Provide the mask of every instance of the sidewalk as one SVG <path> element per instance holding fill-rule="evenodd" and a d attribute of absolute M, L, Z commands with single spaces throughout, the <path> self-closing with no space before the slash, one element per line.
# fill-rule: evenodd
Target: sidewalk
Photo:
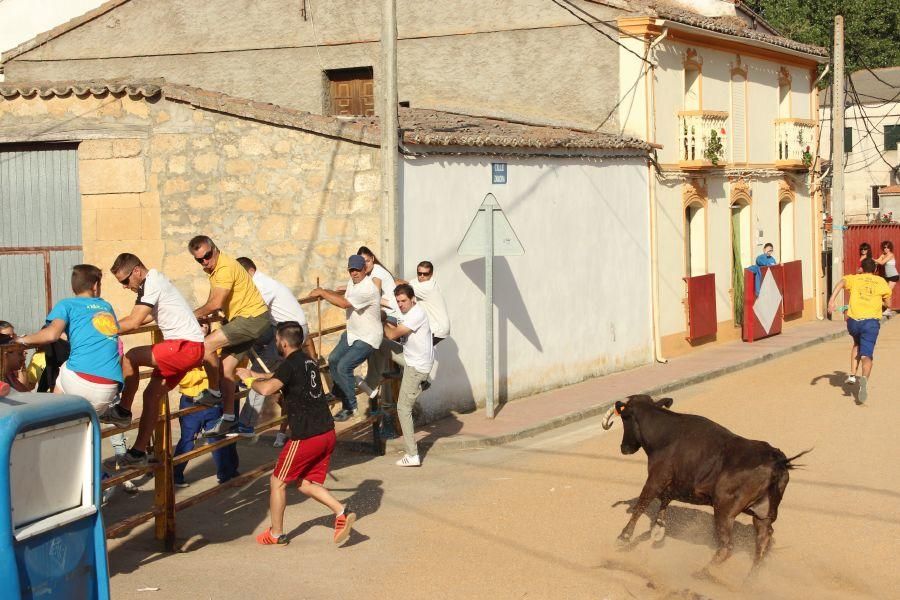
<path fill-rule="evenodd" d="M 474 413 L 451 415 L 417 430 L 415 439 L 426 453 L 485 447 L 503 444 L 531 436 L 587 418 L 602 414 L 617 400 L 623 400 L 629 395 L 643 393 L 654 395 L 663 394 L 752 366 L 810 346 L 847 335 L 844 320 L 811 322 L 791 327 L 780 335 L 750 343 L 738 341 L 721 344 L 670 360 L 665 364 L 655 363 L 512 401 L 502 406 L 493 420 L 486 419 L 483 407 Z M 371 441 L 370 429 L 350 439 L 339 441 L 341 445 L 365 451 L 361 446 Z M 387 453 L 400 452 L 404 448 L 399 438 L 387 442 Z"/>

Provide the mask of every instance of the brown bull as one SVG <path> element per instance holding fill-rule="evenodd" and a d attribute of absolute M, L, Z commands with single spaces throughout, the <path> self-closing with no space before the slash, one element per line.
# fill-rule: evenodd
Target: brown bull
<path fill-rule="evenodd" d="M 615 413 L 621 417 L 624 431 L 620 449 L 623 454 L 632 454 L 643 448 L 648 456 L 648 476 L 629 521 L 618 538 L 624 544 L 631 540 L 636 523 L 652 500 L 659 498 L 660 508 L 651 529 L 651 538 L 658 543 L 665 537 L 666 507 L 673 500 L 713 507 L 718 549 L 710 564 L 719 564 L 732 554 L 732 530 L 735 518 L 742 512 L 751 515 L 756 532 L 755 571 L 768 551 L 779 506 L 789 479 L 789 472 L 794 466 L 791 462 L 808 451 L 791 458 L 765 442 L 746 439 L 703 417 L 669 411 L 673 400 L 667 397 L 657 401 L 646 395 L 634 395 L 625 402 L 617 402 L 604 417 L 602 427 L 609 430 Z"/>

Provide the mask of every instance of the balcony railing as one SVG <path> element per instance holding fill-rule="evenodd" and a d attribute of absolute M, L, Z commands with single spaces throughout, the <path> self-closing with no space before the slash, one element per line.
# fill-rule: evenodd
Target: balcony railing
<path fill-rule="evenodd" d="M 775 120 L 775 164 L 777 168 L 786 169 L 799 169 L 808 168 L 813 159 L 812 151 L 815 144 L 814 138 L 816 122 L 814 120 L 785 118 Z"/>
<path fill-rule="evenodd" d="M 679 167 L 686 169 L 699 169 L 722 166 L 728 154 L 726 125 L 728 118 L 728 112 L 695 110 L 678 112 L 679 128 Z"/>

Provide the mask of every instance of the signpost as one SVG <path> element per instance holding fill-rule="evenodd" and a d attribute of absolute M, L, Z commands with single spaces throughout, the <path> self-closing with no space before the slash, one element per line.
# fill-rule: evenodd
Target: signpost
<path fill-rule="evenodd" d="M 494 396 L 493 351 L 494 345 L 493 334 L 494 330 L 493 317 L 493 256 L 523 255 L 524 249 L 493 194 L 488 193 L 484 199 L 458 248 L 458 254 L 465 256 L 483 256 L 485 260 L 485 302 L 486 312 L 485 316 L 486 334 L 486 414 L 488 418 L 494 418 Z"/>

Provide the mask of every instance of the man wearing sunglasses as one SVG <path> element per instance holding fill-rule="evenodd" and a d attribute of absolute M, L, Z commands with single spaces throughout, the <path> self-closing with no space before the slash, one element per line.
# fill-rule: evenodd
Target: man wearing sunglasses
<path fill-rule="evenodd" d="M 208 302 L 193 311 L 197 318 L 207 317 L 220 310 L 224 312 L 226 323 L 219 329 L 206 336 L 204 364 L 210 387 L 196 399 L 196 403 L 212 406 L 223 403 L 223 416 L 215 426 L 206 432 L 206 436 L 217 436 L 238 432 L 238 424 L 235 417 L 235 368 L 250 352 L 259 339 L 268 332 L 270 325 L 268 308 L 261 294 L 244 268 L 233 258 L 221 253 L 209 236 L 199 235 L 191 239 L 188 245 L 189 251 L 208 276 L 210 284 Z M 221 362 L 217 352 L 221 348 Z M 220 369 L 222 382 L 220 387 Z"/>
<path fill-rule="evenodd" d="M 164 341 L 152 345 L 132 348 L 124 356 L 122 362 L 124 385 L 120 401 L 101 417 L 101 421 L 118 425 L 129 424 L 132 419 L 131 408 L 139 386 L 139 367 L 153 367 L 151 377 L 143 395 L 143 405 L 138 434 L 132 448 L 119 460 L 130 465 L 143 465 L 147 463 L 146 449 L 156 422 L 160 400 L 183 379 L 188 372 L 203 364 L 204 348 L 204 335 L 187 301 L 166 276 L 154 269 L 148 269 L 136 255 L 122 252 L 109 269 L 123 287 L 137 293 L 136 303 L 130 315 L 119 321 L 120 334 L 137 329 L 155 319 Z"/>
<path fill-rule="evenodd" d="M 324 299 L 333 305 L 346 310 L 347 326 L 337 345 L 328 357 L 329 369 L 337 391 L 342 401 L 342 409 L 334 418 L 338 421 L 345 421 L 357 415 L 356 385 L 353 373 L 356 367 L 366 361 L 369 355 L 381 345 L 383 334 L 381 319 L 381 293 L 366 272 L 365 258 L 356 254 L 348 258 L 348 270 L 350 279 L 343 295 L 336 291 L 317 288 L 310 293 L 311 297 Z"/>
<path fill-rule="evenodd" d="M 428 260 L 420 262 L 417 266 L 416 280 L 409 282 L 414 291 L 417 302 L 426 312 L 433 337 L 433 342 L 435 346 L 450 334 L 450 322 L 446 304 L 439 286 L 434 278 L 434 265 Z"/>

